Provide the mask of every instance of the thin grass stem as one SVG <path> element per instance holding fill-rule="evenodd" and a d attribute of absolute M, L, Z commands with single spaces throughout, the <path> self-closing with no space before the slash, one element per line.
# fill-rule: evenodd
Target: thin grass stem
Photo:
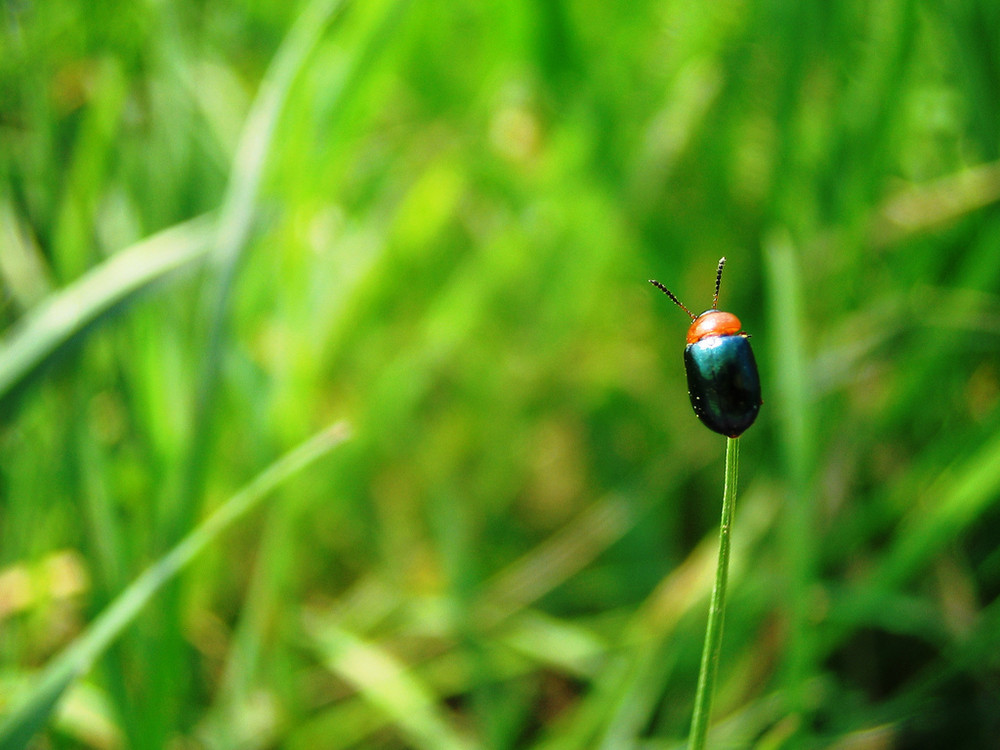
<path fill-rule="evenodd" d="M 689 750 L 702 750 L 705 746 L 721 647 L 731 539 L 732 524 L 738 473 L 739 438 L 728 438 L 726 456 L 725 482 L 720 529 L 720 543 L 715 582 L 712 594 L 696 693 L 689 742 Z"/>

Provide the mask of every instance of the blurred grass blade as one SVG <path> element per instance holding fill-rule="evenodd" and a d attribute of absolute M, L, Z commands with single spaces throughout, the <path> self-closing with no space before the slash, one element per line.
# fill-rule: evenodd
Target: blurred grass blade
<path fill-rule="evenodd" d="M 236 272 L 250 233 L 261 182 L 268 157 L 272 150 L 275 131 L 292 85 L 330 22 L 344 3 L 340 0 L 313 0 L 299 16 L 282 43 L 265 75 L 244 126 L 231 171 L 216 230 L 215 242 L 210 255 L 212 273 L 205 288 L 204 306 L 207 330 L 193 412 L 191 438 L 188 444 L 188 454 L 178 496 L 172 504 L 165 531 L 166 543 L 171 543 L 188 528 L 196 510 L 194 503 L 200 489 L 210 437 L 211 411 L 224 344 L 227 312 Z"/>
<path fill-rule="evenodd" d="M 244 124 L 231 168 L 200 302 L 204 333 L 197 345 L 200 361 L 195 381 L 195 392 L 187 426 L 187 443 L 175 492 L 166 495 L 156 533 L 158 549 L 167 549 L 194 525 L 211 456 L 218 403 L 219 375 L 227 347 L 233 290 L 242 259 L 246 254 L 257 211 L 259 196 L 265 169 L 276 151 L 275 135 L 294 84 L 329 27 L 347 3 L 343 0 L 309 0 L 283 39 L 265 73 Z M 178 586 L 173 586 L 164 594 L 163 634 L 145 658 L 162 659 L 180 666 L 176 676 L 159 670 L 151 675 L 150 702 L 161 710 L 160 731 L 177 720 L 181 709 L 181 697 L 190 691 L 187 646 L 182 636 L 182 596 Z"/>
<path fill-rule="evenodd" d="M 905 631 L 905 618 L 899 614 L 900 606 L 895 605 L 886 621 L 886 603 L 938 558 L 942 550 L 965 534 L 995 505 L 1000 494 L 1000 437 L 996 437 L 966 460 L 945 470 L 899 522 L 892 544 L 863 586 L 845 592 L 834 609 L 842 613 L 841 621 L 825 640 L 825 649 L 833 649 L 847 637 L 851 627 L 860 624 L 880 623 L 884 627 Z"/>
<path fill-rule="evenodd" d="M 0 282 L 7 290 L 16 306 L 25 311 L 30 310 L 52 292 L 52 284 L 44 257 L 29 229 L 21 221 L 10 201 L 2 201 L 0 205 L 0 246 L 4 249 L 0 254 Z"/>
<path fill-rule="evenodd" d="M 22 750 L 27 747 L 34 734 L 45 724 L 57 705 L 62 695 L 76 677 L 76 673 L 65 671 L 49 679 L 43 681 L 35 691 L 29 701 L 0 728 L 0 750 Z"/>
<path fill-rule="evenodd" d="M 805 291 L 800 259 L 791 237 L 786 230 L 775 230 L 766 238 L 764 251 L 770 315 L 769 328 L 774 397 L 771 401 L 778 427 L 777 432 L 787 474 L 787 502 L 780 519 L 779 529 L 783 539 L 787 591 L 784 597 L 789 629 L 784 668 L 784 687 L 788 690 L 793 713 L 804 711 L 806 706 L 804 685 L 815 666 L 815 647 L 809 624 L 809 588 L 816 574 L 815 500 L 812 489 L 816 451 L 815 447 L 812 390 L 807 370 Z"/>
<path fill-rule="evenodd" d="M 1000 489 L 1000 436 L 978 449 L 967 461 L 944 472 L 930 489 L 924 502 L 917 504 L 903 520 L 896 535 L 896 541 L 885 557 L 873 579 L 882 587 L 895 587 L 904 585 L 937 555 L 940 550 L 965 532 L 985 513 L 996 504 Z"/>
<path fill-rule="evenodd" d="M 199 217 L 156 234 L 119 252 L 65 288 L 47 297 L 15 325 L 0 344 L 0 401 L 54 354 L 74 335 L 115 305 L 173 272 L 203 259 L 209 249 L 212 225 L 207 217 Z"/>
<path fill-rule="evenodd" d="M 292 84 L 331 20 L 345 3 L 341 0 L 314 0 L 301 13 L 279 49 L 264 78 L 245 125 L 236 154 L 219 222 L 217 243 L 213 253 L 213 263 L 222 268 L 230 268 L 235 264 L 248 236 L 251 220 L 267 158 L 271 152 L 276 127 Z"/>
<path fill-rule="evenodd" d="M 226 529 L 255 507 L 281 484 L 347 439 L 348 429 L 345 423 L 337 423 L 302 443 L 269 466 L 142 574 L 110 604 L 88 629 L 49 663 L 25 701 L 0 726 L 0 750 L 20 750 L 33 735 L 42 728 L 57 705 L 60 696 L 75 678 L 85 673 L 91 665 L 136 617 L 159 589 L 173 578 Z"/>
<path fill-rule="evenodd" d="M 587 507 L 578 517 L 533 550 L 498 574 L 489 586 L 488 592 L 476 611 L 476 619 L 484 624 L 495 625 L 534 602 L 577 573 L 631 529 L 636 520 L 627 499 L 618 495 L 611 495 Z"/>
<path fill-rule="evenodd" d="M 910 186 L 890 196 L 883 204 L 873 218 L 870 232 L 873 244 L 877 247 L 885 247 L 933 231 L 1000 200 L 1000 162 L 992 162 L 964 169 L 933 181 Z"/>
<path fill-rule="evenodd" d="M 385 651 L 340 628 L 331 626 L 316 634 L 328 668 L 359 690 L 368 701 L 389 717 L 406 736 L 409 746 L 431 750 L 468 750 L 474 746 L 451 726 L 438 707 L 438 698 L 426 684 Z"/>

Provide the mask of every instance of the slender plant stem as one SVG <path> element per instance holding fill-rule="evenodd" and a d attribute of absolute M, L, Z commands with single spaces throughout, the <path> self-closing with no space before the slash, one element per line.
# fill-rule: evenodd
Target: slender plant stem
<path fill-rule="evenodd" d="M 712 594 L 695 700 L 688 750 L 702 750 L 705 746 L 721 647 L 730 550 L 730 544 L 738 471 L 739 438 L 728 438 L 726 456 L 726 469 L 720 533 L 720 543 L 715 582 Z"/>

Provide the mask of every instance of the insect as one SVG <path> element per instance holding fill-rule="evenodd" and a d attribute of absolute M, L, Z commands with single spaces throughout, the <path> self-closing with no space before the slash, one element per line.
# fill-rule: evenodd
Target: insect
<path fill-rule="evenodd" d="M 651 283 L 667 295 L 672 301 L 689 315 L 693 321 L 688 331 L 684 357 L 689 396 L 695 414 L 709 429 L 729 437 L 737 437 L 754 423 L 762 403 L 760 382 L 756 362 L 746 333 L 741 331 L 741 323 L 734 314 L 718 310 L 718 302 L 721 279 L 726 258 L 719 261 L 712 307 L 699 315 L 694 315 L 660 282 L 650 279 Z"/>

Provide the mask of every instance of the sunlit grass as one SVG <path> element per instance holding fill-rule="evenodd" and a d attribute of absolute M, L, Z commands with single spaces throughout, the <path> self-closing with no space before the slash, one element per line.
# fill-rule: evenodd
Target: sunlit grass
<path fill-rule="evenodd" d="M 688 733 L 711 580 L 724 442 L 700 425 L 687 404 L 682 363 L 684 324 L 644 280 L 664 276 L 682 299 L 709 298 L 703 268 L 728 255 L 727 304 L 753 336 L 764 389 L 760 419 L 741 440 L 741 480 L 727 612 L 710 738 L 736 746 L 989 747 L 996 735 L 999 464 L 1000 317 L 998 73 L 1000 16 L 985 0 L 940 9 L 894 0 L 874 10 L 863 4 L 431 4 L 407 2 L 150 3 L 114 9 L 55 0 L 6 4 L 0 15 L 0 300 L 0 719 L 41 694 L 60 657 L 89 643 L 103 613 L 277 455 L 340 418 L 354 425 L 354 439 L 292 482 L 288 495 L 211 542 L 167 590 L 133 610 L 52 713 L 34 702 L 44 744 L 79 747 L 510 747 L 569 748 L 680 747 Z"/>

